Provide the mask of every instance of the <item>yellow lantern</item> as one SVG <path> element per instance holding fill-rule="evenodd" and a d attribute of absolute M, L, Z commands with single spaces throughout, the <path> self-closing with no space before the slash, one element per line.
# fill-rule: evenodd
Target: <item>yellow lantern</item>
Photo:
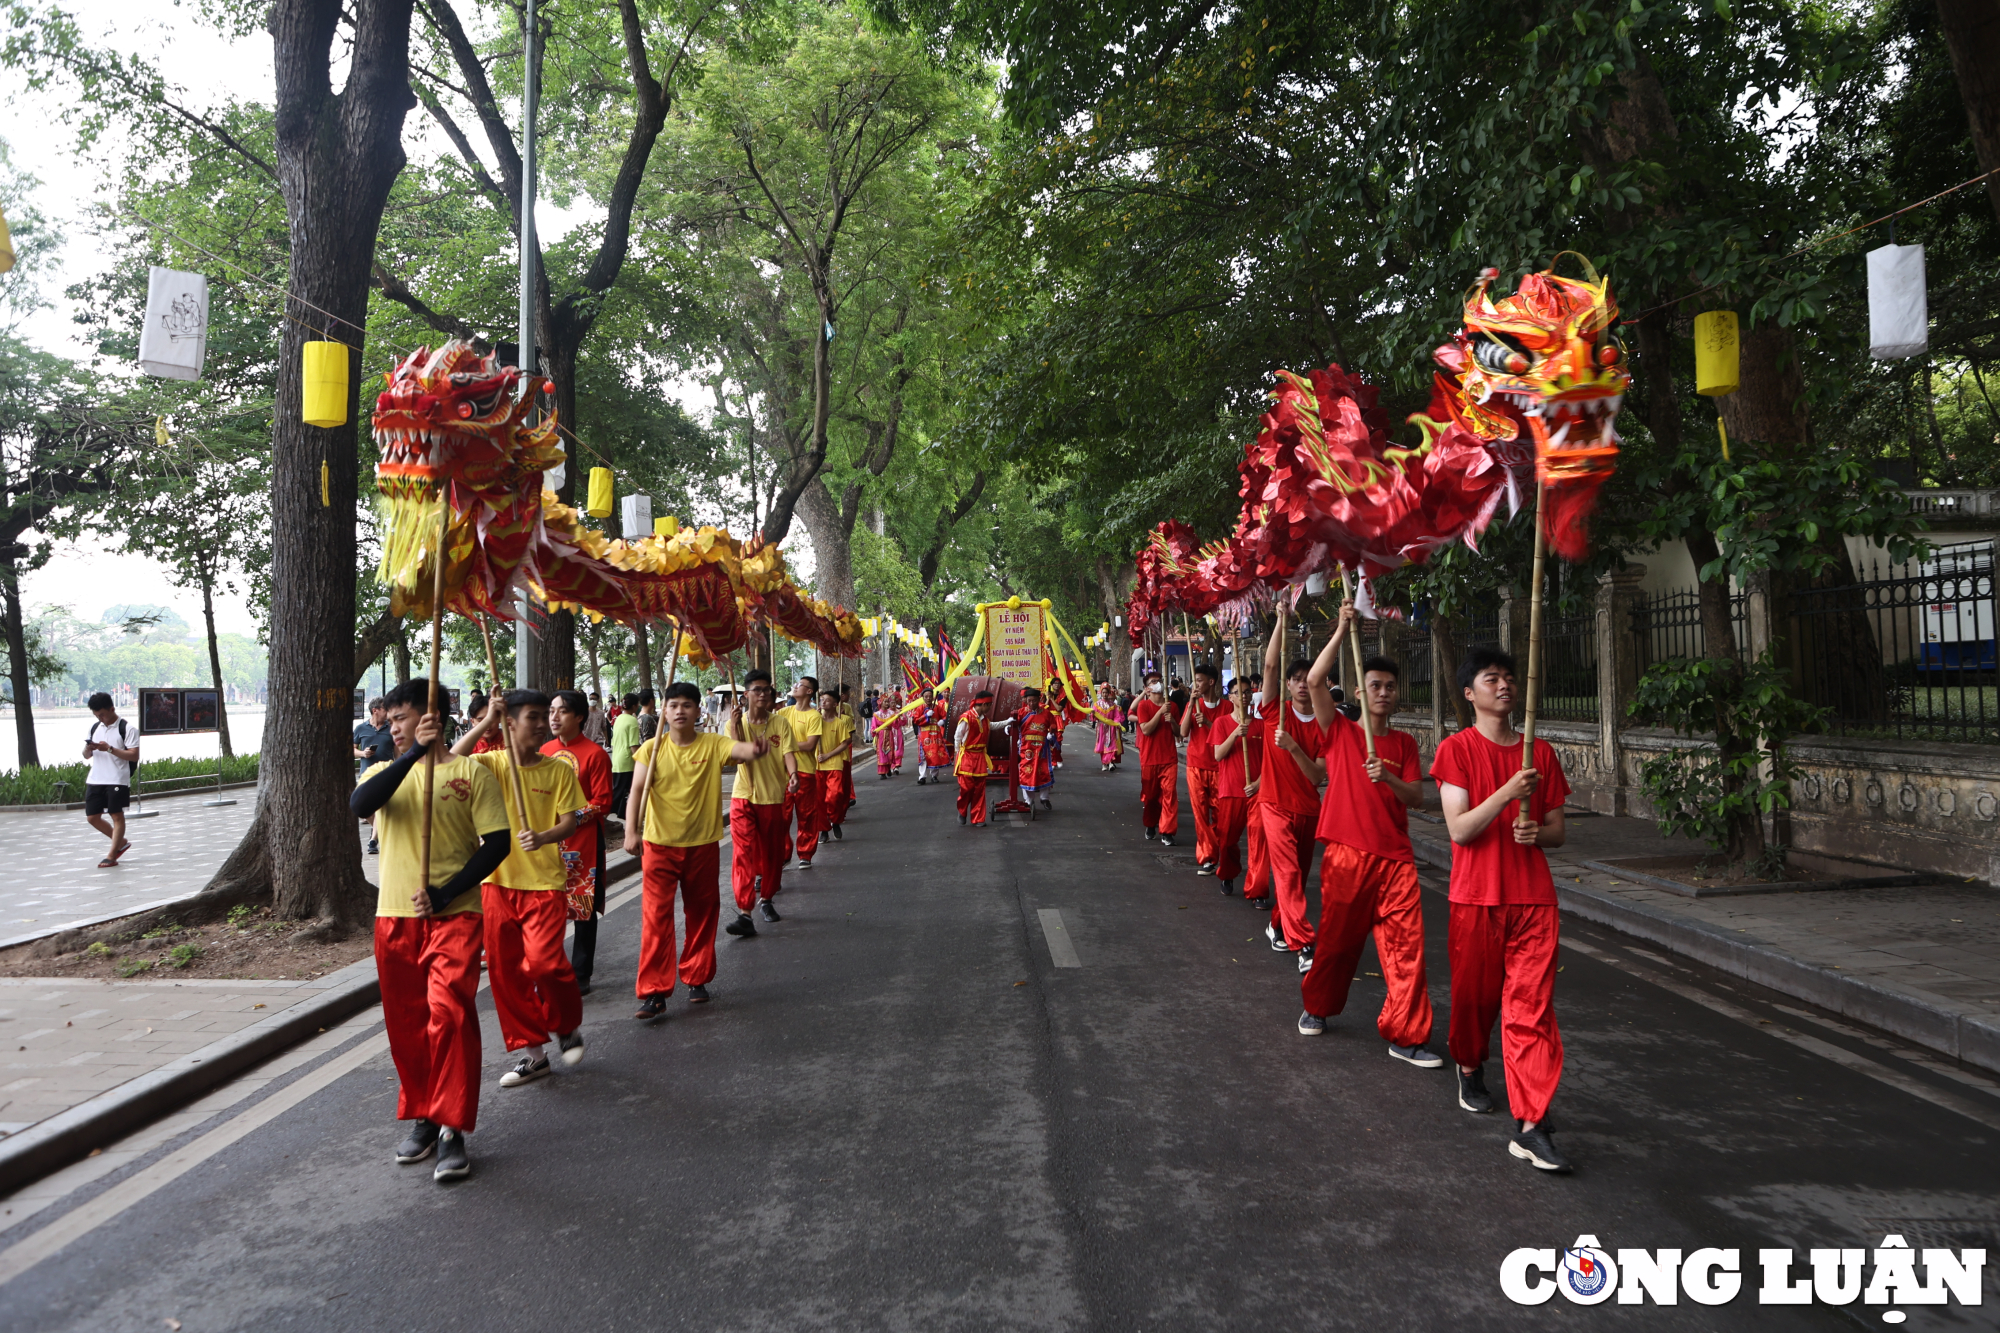
<path fill-rule="evenodd" d="M 0 273 L 4 273 L 12 269 L 15 263 L 15 255 L 4 216 L 0 214 Z"/>
<path fill-rule="evenodd" d="M 311 341 L 303 345 L 302 421 L 306 424 L 322 427 L 337 427 L 348 421 L 349 390 L 349 349 L 343 342 Z"/>
<path fill-rule="evenodd" d="M 655 518 L 654 523 L 654 535 L 665 537 L 671 537 L 677 534 L 679 526 L 677 517 L 668 515 Z"/>
<path fill-rule="evenodd" d="M 586 512 L 590 517 L 602 518 L 610 515 L 614 507 L 614 477 L 610 468 L 595 467 L 590 470 Z"/>
<path fill-rule="evenodd" d="M 1694 333 L 1696 364 L 1696 390 L 1699 395 L 1714 397 L 1731 394 L 1739 388 L 1740 344 L 1738 334 L 1738 317 L 1733 310 L 1712 310 L 1697 315 L 1694 320 Z"/>

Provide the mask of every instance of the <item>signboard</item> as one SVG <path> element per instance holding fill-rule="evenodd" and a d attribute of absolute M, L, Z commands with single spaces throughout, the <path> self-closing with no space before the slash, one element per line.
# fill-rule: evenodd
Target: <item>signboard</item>
<path fill-rule="evenodd" d="M 985 609 L 985 656 L 990 674 L 1024 686 L 1045 687 L 1044 633 L 1045 611 L 1039 604 L 1024 602 L 1016 609 L 1004 603 L 989 604 Z"/>
<path fill-rule="evenodd" d="M 212 689 L 190 689 L 181 691 L 182 732 L 217 731 L 220 708 L 219 692 Z"/>
<path fill-rule="evenodd" d="M 139 711 L 140 731 L 142 735 L 177 734 L 182 730 L 181 713 L 181 691 L 174 689 L 140 689 L 139 694 Z"/>

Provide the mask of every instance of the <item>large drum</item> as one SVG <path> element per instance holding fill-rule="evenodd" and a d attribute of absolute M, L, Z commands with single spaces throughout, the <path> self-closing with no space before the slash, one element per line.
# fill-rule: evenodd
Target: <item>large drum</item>
<path fill-rule="evenodd" d="M 971 708 L 974 695 L 990 690 L 994 696 L 988 714 L 989 720 L 996 722 L 1011 715 L 1023 702 L 1020 685 L 1012 680 L 995 676 L 968 675 L 960 676 L 953 684 L 948 706 L 947 735 L 955 738 L 959 719 Z M 995 724 L 989 729 L 988 752 L 992 761 L 990 779 L 1007 780 L 1013 763 L 1013 749 L 1009 737 Z"/>

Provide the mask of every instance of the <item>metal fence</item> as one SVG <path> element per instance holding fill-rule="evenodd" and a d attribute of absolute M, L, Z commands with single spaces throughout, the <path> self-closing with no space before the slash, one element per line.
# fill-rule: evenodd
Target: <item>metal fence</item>
<path fill-rule="evenodd" d="M 1593 610 L 1567 616 L 1556 615 L 1551 607 L 1544 609 L 1542 680 L 1539 716 L 1552 720 L 1596 723 L 1600 718 L 1601 706 L 1597 657 L 1596 616 Z M 1525 615 L 1527 608 L 1523 605 L 1517 609 Z"/>
<path fill-rule="evenodd" d="M 1705 636 L 1702 625 L 1698 590 L 1686 589 L 1648 596 L 1641 594 L 1632 611 L 1632 630 L 1636 643 L 1636 664 L 1641 673 L 1656 663 L 1676 658 L 1699 658 L 1705 655 Z M 1749 643 L 1747 595 L 1741 591 L 1731 594 L 1731 616 L 1738 648 L 1747 651 Z"/>
<path fill-rule="evenodd" d="M 1995 648 L 1995 550 L 1991 541 L 1938 547 L 1929 559 L 1898 565 L 1869 564 L 1851 585 L 1797 589 L 1791 594 L 1780 631 L 1789 644 L 1788 658 L 1803 696 L 1828 710 L 1827 731 L 1838 734 L 1993 743 L 2000 740 L 2000 671 Z"/>
<path fill-rule="evenodd" d="M 1400 694 L 1401 707 L 1406 710 L 1428 711 L 1431 707 L 1434 676 L 1432 642 L 1428 629 L 1417 629 L 1405 624 L 1397 639 L 1403 666 L 1403 676 Z"/>

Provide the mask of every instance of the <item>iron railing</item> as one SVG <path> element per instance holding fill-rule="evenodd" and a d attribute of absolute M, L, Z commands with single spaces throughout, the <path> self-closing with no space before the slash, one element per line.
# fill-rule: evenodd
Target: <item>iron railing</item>
<path fill-rule="evenodd" d="M 1431 708 L 1434 677 L 1432 643 L 1428 628 L 1419 629 L 1406 624 L 1397 638 L 1403 669 L 1400 697 L 1402 710 L 1427 711 Z"/>
<path fill-rule="evenodd" d="M 1539 716 L 1551 720 L 1596 723 L 1600 718 L 1601 710 L 1596 633 L 1596 616 L 1593 610 L 1567 616 L 1555 614 L 1554 607 L 1545 607 L 1542 630 L 1543 654 Z M 1517 608 L 1525 617 L 1528 608 L 1523 604 Z"/>
<path fill-rule="evenodd" d="M 1631 629 L 1636 642 L 1636 664 L 1641 673 L 1656 663 L 1677 658 L 1697 659 L 1705 655 L 1706 645 L 1701 616 L 1698 591 L 1692 588 L 1648 596 L 1641 593 L 1633 608 Z M 1738 649 L 1746 652 L 1749 645 L 1748 596 L 1740 591 L 1731 594 L 1730 610 Z"/>

